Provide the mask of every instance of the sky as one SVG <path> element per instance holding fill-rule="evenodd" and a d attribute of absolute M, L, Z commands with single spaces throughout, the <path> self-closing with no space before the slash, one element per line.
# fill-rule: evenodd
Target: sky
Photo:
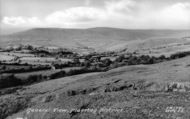
<path fill-rule="evenodd" d="M 71 28 L 79 28 L 102 27 L 113 27 L 131 29 L 190 29 L 190 0 L 0 0 L 0 25 L 1 31 L 9 29 L 18 29 L 40 27 L 48 27 Z"/>

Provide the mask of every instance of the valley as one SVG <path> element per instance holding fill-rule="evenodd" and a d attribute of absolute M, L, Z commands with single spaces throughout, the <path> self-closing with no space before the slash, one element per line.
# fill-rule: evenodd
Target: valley
<path fill-rule="evenodd" d="M 0 118 L 5 119 L 25 118 L 30 119 L 80 119 L 87 119 L 91 118 L 98 119 L 104 118 L 111 119 L 124 118 L 139 119 L 189 119 L 190 105 L 190 30 L 133 30 L 112 28 L 100 27 L 102 28 L 79 29 L 43 28 L 37 28 L 2 36 L 0 40 Z"/>

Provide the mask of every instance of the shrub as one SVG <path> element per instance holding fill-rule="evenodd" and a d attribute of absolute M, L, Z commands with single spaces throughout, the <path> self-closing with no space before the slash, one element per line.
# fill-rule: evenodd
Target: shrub
<path fill-rule="evenodd" d="M 41 74 L 37 75 L 31 75 L 25 80 L 23 80 L 23 84 L 31 84 L 35 82 L 39 82 L 39 81 L 43 80 L 43 78 Z"/>
<path fill-rule="evenodd" d="M 54 79 L 59 78 L 65 76 L 65 71 L 59 71 L 61 72 L 57 72 L 50 75 L 50 79 Z"/>
<path fill-rule="evenodd" d="M 171 55 L 170 58 L 171 59 L 175 59 L 184 57 L 190 55 L 190 51 L 186 51 L 188 52 L 179 52 Z"/>
<path fill-rule="evenodd" d="M 109 59 L 107 58 L 103 60 L 102 59 L 102 63 L 103 63 L 105 67 L 110 66 L 110 64 L 113 62 Z"/>
<path fill-rule="evenodd" d="M 117 62 L 123 62 L 121 61 L 125 58 L 124 55 L 121 55 L 114 60 Z"/>

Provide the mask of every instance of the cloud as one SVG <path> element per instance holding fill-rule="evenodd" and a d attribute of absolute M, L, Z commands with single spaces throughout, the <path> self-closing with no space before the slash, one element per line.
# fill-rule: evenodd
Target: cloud
<path fill-rule="evenodd" d="M 21 17 L 4 17 L 2 21 L 4 24 L 13 25 L 14 26 L 26 23 L 26 21 Z"/>
<path fill-rule="evenodd" d="M 91 7 L 77 7 L 73 8 L 70 8 L 66 10 L 62 11 L 57 11 L 49 15 L 45 18 L 45 21 L 49 24 L 55 24 L 70 25 L 80 23 L 85 23 L 99 20 L 103 20 L 104 19 L 106 15 L 104 11 L 103 10 Z"/>
<path fill-rule="evenodd" d="M 20 16 L 16 17 L 3 17 L 2 22 L 4 24 L 12 26 L 25 26 L 34 27 L 38 26 L 51 27 L 81 27 L 102 26 L 116 27 L 131 28 L 172 28 L 190 28 L 190 2 L 178 2 L 167 4 L 163 6 L 158 6 L 150 2 L 148 3 L 142 2 L 138 2 L 135 0 L 107 0 L 103 7 L 93 7 L 89 5 L 89 0 L 86 0 L 86 6 L 74 7 L 63 10 L 53 12 L 43 18 L 33 17 L 24 17 Z"/>
<path fill-rule="evenodd" d="M 172 3 L 159 7 L 158 7 L 151 3 L 145 3 L 141 2 L 137 3 L 137 1 L 133 0 L 121 0 L 119 1 L 114 0 L 106 2 L 106 8 L 109 14 L 116 17 L 112 17 L 112 18 L 116 18 L 113 22 L 119 26 L 119 27 L 128 28 L 133 28 L 137 29 L 141 28 L 150 29 L 154 28 L 163 29 L 179 29 L 177 28 L 184 29 L 189 29 L 190 27 L 190 2 L 180 2 Z"/>
<path fill-rule="evenodd" d="M 27 25 L 32 26 L 37 26 L 42 25 L 42 22 L 36 17 L 24 17 L 18 16 L 20 17 L 5 17 L 2 19 L 2 23 L 9 25 L 16 26 L 24 26 L 22 27 L 27 26 L 29 26 Z"/>
<path fill-rule="evenodd" d="M 90 5 L 91 1 L 89 0 L 85 0 L 85 5 L 88 6 Z"/>
<path fill-rule="evenodd" d="M 115 0 L 111 0 L 113 1 L 109 1 L 105 2 L 105 6 L 108 12 L 113 13 L 118 13 L 125 14 L 129 13 L 138 8 L 138 4 L 133 0 L 134 1 L 130 0 L 119 0 L 121 1 Z"/>
<path fill-rule="evenodd" d="M 161 16 L 162 17 L 166 19 L 163 19 L 168 21 L 182 22 L 186 22 L 190 21 L 190 3 L 177 3 L 175 4 L 170 7 L 168 7 L 164 9 L 160 12 Z"/>
<path fill-rule="evenodd" d="M 150 27 L 163 28 L 190 28 L 190 3 L 176 3 L 170 6 L 167 6 L 162 9 L 159 10 L 155 12 L 151 12 L 147 14 L 147 16 L 139 20 L 145 21 L 145 23 L 144 24 Z M 150 23 L 149 24 L 149 25 L 146 24 Z"/>

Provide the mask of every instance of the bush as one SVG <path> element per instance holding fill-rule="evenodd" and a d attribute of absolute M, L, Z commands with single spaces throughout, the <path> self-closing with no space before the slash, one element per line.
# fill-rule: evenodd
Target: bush
<path fill-rule="evenodd" d="M 16 64 L 18 65 L 13 68 L 8 69 L 8 67 L 6 70 L 6 66 L 1 72 L 2 73 L 17 73 L 26 72 L 37 71 L 49 69 L 52 68 L 50 66 L 46 66 L 38 65 L 34 66 L 30 65 L 26 65 L 28 66 L 24 68 L 22 67 L 18 67 L 22 65 L 18 64 Z"/>
<path fill-rule="evenodd" d="M 30 75 L 25 81 L 24 79 L 22 83 L 25 84 L 31 84 L 35 82 L 38 82 L 43 80 L 43 78 L 41 74 L 37 75 Z"/>
<path fill-rule="evenodd" d="M 65 74 L 65 71 L 59 71 L 61 72 L 57 72 L 50 75 L 50 79 L 54 79 L 59 78 L 65 76 L 66 72 Z"/>
<path fill-rule="evenodd" d="M 171 59 L 175 59 L 184 57 L 190 55 L 190 51 L 186 51 L 188 52 L 179 52 L 171 55 L 170 58 Z"/>
<path fill-rule="evenodd" d="M 122 62 L 122 60 L 126 57 L 123 55 L 121 55 L 114 60 L 117 62 Z"/>
<path fill-rule="evenodd" d="M 102 64 L 103 63 L 105 67 L 110 66 L 112 62 L 111 60 L 107 58 L 107 59 L 102 60 Z"/>

